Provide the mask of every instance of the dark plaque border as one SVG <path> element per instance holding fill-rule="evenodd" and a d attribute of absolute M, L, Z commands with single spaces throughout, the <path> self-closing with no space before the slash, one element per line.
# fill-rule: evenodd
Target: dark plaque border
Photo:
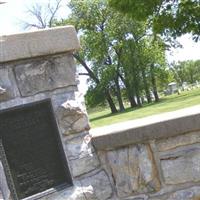
<path fill-rule="evenodd" d="M 50 115 L 53 129 L 54 129 L 54 133 L 56 137 L 58 145 L 59 150 L 59 154 L 60 154 L 64 169 L 66 178 L 66 183 L 56 186 L 53 188 L 49 188 L 41 192 L 35 193 L 35 194 L 28 197 L 23 198 L 26 199 L 38 199 L 39 195 L 41 197 L 49 194 L 50 193 L 63 189 L 65 187 L 69 187 L 73 185 L 72 179 L 68 165 L 60 135 L 58 129 L 59 131 L 58 127 L 53 108 L 51 101 L 51 99 L 47 99 L 35 102 L 25 104 L 2 110 L 0 110 L 0 115 L 2 115 L 5 113 L 14 111 L 18 110 L 22 110 L 26 108 L 30 108 L 40 104 L 44 104 L 44 105 L 48 106 L 49 110 L 48 111 Z M 17 194 L 15 187 L 15 186 L 7 159 L 5 150 L 3 144 L 1 137 L 2 139 L 1 129 L 0 132 L 0 158 L 1 158 L 5 173 L 8 184 L 11 194 L 13 200 L 18 200 L 20 199 Z"/>

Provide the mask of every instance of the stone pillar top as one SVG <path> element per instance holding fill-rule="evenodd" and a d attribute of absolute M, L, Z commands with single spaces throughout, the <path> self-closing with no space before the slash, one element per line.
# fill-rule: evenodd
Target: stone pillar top
<path fill-rule="evenodd" d="M 80 48 L 80 46 L 75 28 L 72 26 L 62 26 L 64 27 L 59 27 L 46 29 L 35 31 L 28 32 L 9 35 L 0 36 L 0 63 L 8 62 L 10 61 L 35 57 L 41 56 L 61 53 L 70 51 L 74 51 Z"/>

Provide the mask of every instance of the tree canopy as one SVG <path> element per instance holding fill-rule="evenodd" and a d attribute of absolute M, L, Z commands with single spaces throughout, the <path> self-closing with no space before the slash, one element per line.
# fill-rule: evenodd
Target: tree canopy
<path fill-rule="evenodd" d="M 121 11 L 130 15 L 135 19 L 140 20 L 148 20 L 151 25 L 154 32 L 159 33 L 165 35 L 170 35 L 174 37 L 180 36 L 186 33 L 192 33 L 194 41 L 198 41 L 200 36 L 200 0 L 153 0 L 149 1 L 143 0 L 125 0 L 121 1 L 115 0 L 109 0 L 109 4 L 116 9 Z"/>

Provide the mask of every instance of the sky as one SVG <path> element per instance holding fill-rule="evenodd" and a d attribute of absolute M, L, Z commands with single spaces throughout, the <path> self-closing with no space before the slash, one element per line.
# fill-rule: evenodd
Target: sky
<path fill-rule="evenodd" d="M 32 5 L 37 2 L 44 5 L 48 3 L 48 1 L 52 2 L 54 0 L 0 0 L 0 1 L 4 1 L 8 2 L 4 4 L 0 4 L 0 37 L 1 35 L 5 35 L 22 32 L 26 31 L 24 30 L 22 25 L 22 21 L 33 21 L 34 19 L 29 16 L 27 12 L 28 8 L 31 8 Z M 178 39 L 178 41 L 182 44 L 183 48 L 181 48 L 175 49 L 170 52 L 166 52 L 167 58 L 169 63 L 187 60 L 193 60 L 200 59 L 200 42 L 197 43 L 193 42 L 191 37 L 189 34 L 183 36 Z M 62 6 L 57 15 L 61 18 L 65 18 L 70 12 L 71 11 L 67 8 L 66 4 L 69 0 L 63 0 L 62 2 Z M 81 84 L 80 85 L 85 82 L 86 78 L 82 78 L 81 80 Z M 84 93 L 86 89 L 84 88 Z"/>
<path fill-rule="evenodd" d="M 52 0 L 4 0 L 0 0 L 1 1 L 5 1 L 8 3 L 4 4 L 0 4 L 0 35 L 5 35 L 19 32 L 23 32 L 24 30 L 23 31 L 22 21 L 29 21 L 34 20 L 27 14 L 27 9 L 31 7 L 34 3 L 38 2 L 41 4 L 46 4 L 50 1 L 52 2 Z M 183 46 L 183 48 L 176 49 L 170 52 L 165 53 L 169 62 L 178 61 L 188 60 L 192 59 L 193 60 L 200 59 L 200 42 L 197 43 L 193 42 L 190 35 L 185 35 L 178 39 L 178 40 Z M 67 8 L 66 3 L 68 0 L 63 0 L 62 7 L 59 11 L 58 16 L 61 18 L 65 18 L 68 14 L 70 12 Z"/>

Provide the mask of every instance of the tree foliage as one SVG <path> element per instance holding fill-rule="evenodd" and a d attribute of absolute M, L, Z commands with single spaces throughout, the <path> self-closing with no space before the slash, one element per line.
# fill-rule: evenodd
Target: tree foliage
<path fill-rule="evenodd" d="M 192 33 L 194 41 L 198 41 L 200 36 L 200 0 L 153 0 L 149 1 L 143 0 L 125 0 L 121 1 L 115 0 L 109 0 L 110 5 L 123 12 L 131 15 L 134 19 L 141 20 L 148 20 L 151 24 L 153 29 L 155 33 L 159 33 L 165 35 L 170 35 L 174 37 L 180 36 L 186 33 Z"/>
<path fill-rule="evenodd" d="M 182 61 L 177 63 L 173 63 L 170 67 L 170 69 L 172 72 L 174 78 L 179 85 L 182 86 L 184 82 L 186 82 L 190 84 L 194 84 L 196 81 L 200 81 L 200 60 L 192 61 L 193 60 L 189 60 L 187 61 Z"/>
<path fill-rule="evenodd" d="M 80 38 L 81 50 L 73 54 L 76 60 L 86 71 L 80 74 L 89 76 L 89 89 L 86 95 L 86 102 L 88 106 L 93 107 L 100 104 L 101 105 L 107 102 L 111 109 L 112 113 L 124 110 L 124 104 L 125 100 L 129 102 L 131 107 L 142 106 L 145 100 L 149 103 L 154 100 L 158 102 L 159 98 L 158 91 L 163 89 L 171 79 L 170 72 L 167 68 L 165 55 L 166 45 L 160 37 L 149 31 L 149 25 L 148 21 L 140 20 L 131 17 L 115 10 L 109 6 L 107 0 L 71 0 L 68 5 L 72 12 L 66 20 L 57 21 L 50 11 L 49 16 L 53 16 L 53 23 L 44 23 L 48 26 L 57 26 L 69 24 L 74 25 Z M 41 13 L 35 16 L 41 16 L 42 20 L 38 18 L 38 27 L 40 29 L 41 21 L 45 21 L 43 12 L 40 7 L 31 13 L 34 17 L 36 13 Z M 148 14 L 144 12 L 144 16 L 139 17 L 144 18 Z M 141 3 L 138 0 L 138 5 Z M 150 12 L 150 7 L 148 12 Z"/>

